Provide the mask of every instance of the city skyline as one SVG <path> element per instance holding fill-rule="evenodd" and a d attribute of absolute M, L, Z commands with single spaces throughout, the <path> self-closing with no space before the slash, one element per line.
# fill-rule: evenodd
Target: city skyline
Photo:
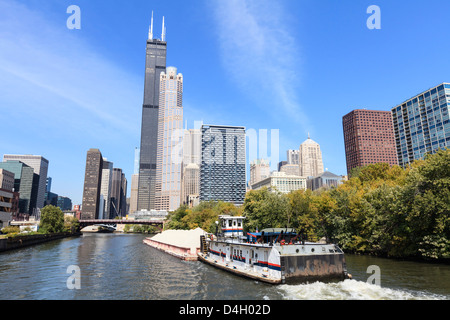
<path fill-rule="evenodd" d="M 414 39 L 419 38 L 431 43 L 441 43 L 439 34 L 432 32 L 445 27 L 445 14 L 450 8 L 448 1 L 421 2 L 417 1 L 400 2 L 376 1 L 382 11 L 382 29 L 372 31 L 366 27 L 368 3 L 324 1 L 321 5 L 308 2 L 284 1 L 277 3 L 259 1 L 200 2 L 194 6 L 181 2 L 150 3 L 142 1 L 134 3 L 80 2 L 82 21 L 80 30 L 69 30 L 66 26 L 68 1 L 49 1 L 45 6 L 32 2 L 5 0 L 0 3 L 0 104 L 8 122 L 21 124 L 21 130 L 9 130 L 3 133 L 0 143 L 0 154 L 38 154 L 50 160 L 48 176 L 53 177 L 53 188 L 72 199 L 74 204 L 81 204 L 86 152 L 91 148 L 98 148 L 124 170 L 129 182 L 133 171 L 134 149 L 140 145 L 140 126 L 145 59 L 143 53 L 152 11 L 155 16 L 155 34 L 161 34 L 161 20 L 165 16 L 168 46 L 167 65 L 176 65 L 186 78 L 184 101 L 184 116 L 190 129 L 195 121 L 225 125 L 242 125 L 249 129 L 280 129 L 279 160 L 285 160 L 286 150 L 297 148 L 309 131 L 322 148 L 324 167 L 337 174 L 346 174 L 344 139 L 342 135 L 342 116 L 355 109 L 390 110 L 413 96 L 448 80 L 450 65 L 443 63 L 447 44 L 439 50 L 427 50 L 423 47 L 406 50 Z M 267 74 L 270 81 L 263 82 L 261 74 Z M 215 77 L 204 77 L 206 71 Z M 412 18 L 418 19 L 419 23 L 411 23 Z M 325 100 L 325 87 L 329 98 Z"/>

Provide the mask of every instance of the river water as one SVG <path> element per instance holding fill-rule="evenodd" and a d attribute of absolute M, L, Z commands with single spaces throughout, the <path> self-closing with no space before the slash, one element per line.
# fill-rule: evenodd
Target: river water
<path fill-rule="evenodd" d="M 5 300 L 255 300 L 302 300 L 306 299 L 321 300 L 450 300 L 450 265 L 400 261 L 363 256 L 346 255 L 347 269 L 353 275 L 353 279 L 335 283 L 315 283 L 295 285 L 279 285 L 275 286 L 239 277 L 196 261 L 190 262 L 183 261 L 143 244 L 144 235 L 110 234 L 85 234 L 80 237 L 62 239 L 13 251 L 0 253 L 0 299 Z M 373 273 L 368 271 L 368 266 L 379 266 L 380 284 L 366 282 Z"/>

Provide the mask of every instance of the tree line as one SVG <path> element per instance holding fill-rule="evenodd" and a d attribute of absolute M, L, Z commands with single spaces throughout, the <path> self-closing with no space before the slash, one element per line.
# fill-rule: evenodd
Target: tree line
<path fill-rule="evenodd" d="M 208 232 L 215 232 L 216 228 L 215 222 L 220 214 L 241 215 L 246 217 L 244 225 L 246 231 L 253 231 L 273 227 L 291 227 L 303 232 L 313 241 L 324 237 L 337 244 L 346 252 L 401 258 L 450 259 L 450 150 L 446 149 L 413 162 L 407 168 L 380 163 L 354 169 L 350 174 L 350 178 L 338 187 L 313 191 L 309 190 L 298 190 L 285 194 L 265 188 L 247 192 L 244 204 L 238 207 L 232 204 L 219 201 L 202 202 L 193 209 L 183 205 L 170 215 L 166 228 L 175 229 L 191 229 L 199 227 Z"/>

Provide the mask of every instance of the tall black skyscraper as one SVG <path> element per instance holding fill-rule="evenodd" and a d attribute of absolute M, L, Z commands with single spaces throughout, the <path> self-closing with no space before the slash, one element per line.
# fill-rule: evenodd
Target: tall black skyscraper
<path fill-rule="evenodd" d="M 98 219 L 99 208 L 100 204 L 101 174 L 102 176 L 103 159 L 102 155 L 99 149 L 90 149 L 87 153 L 83 197 L 82 208 L 82 212 L 81 219 Z"/>
<path fill-rule="evenodd" d="M 137 210 L 145 209 L 148 210 L 155 208 L 155 187 L 157 154 L 158 122 L 160 87 L 160 76 L 161 72 L 166 72 L 166 48 L 164 18 L 162 24 L 162 34 L 161 39 L 153 39 L 153 12 L 146 49 L 146 63 L 143 106 L 142 113 L 141 139 L 139 173 L 138 194 L 138 201 Z"/>

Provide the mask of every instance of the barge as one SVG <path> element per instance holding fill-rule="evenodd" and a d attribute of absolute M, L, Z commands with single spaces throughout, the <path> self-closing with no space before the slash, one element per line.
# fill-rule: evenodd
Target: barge
<path fill-rule="evenodd" d="M 265 229 L 260 232 L 249 232 L 244 235 L 243 228 L 244 217 L 221 215 L 217 223 L 221 225 L 221 231 L 214 234 L 209 233 L 201 236 L 201 246 L 198 255 L 198 260 L 213 266 L 233 273 L 242 276 L 271 284 L 298 283 L 317 281 L 341 281 L 349 277 L 346 268 L 344 253 L 337 245 L 319 242 L 306 242 L 301 233 L 296 233 L 294 229 L 285 228 Z"/>

